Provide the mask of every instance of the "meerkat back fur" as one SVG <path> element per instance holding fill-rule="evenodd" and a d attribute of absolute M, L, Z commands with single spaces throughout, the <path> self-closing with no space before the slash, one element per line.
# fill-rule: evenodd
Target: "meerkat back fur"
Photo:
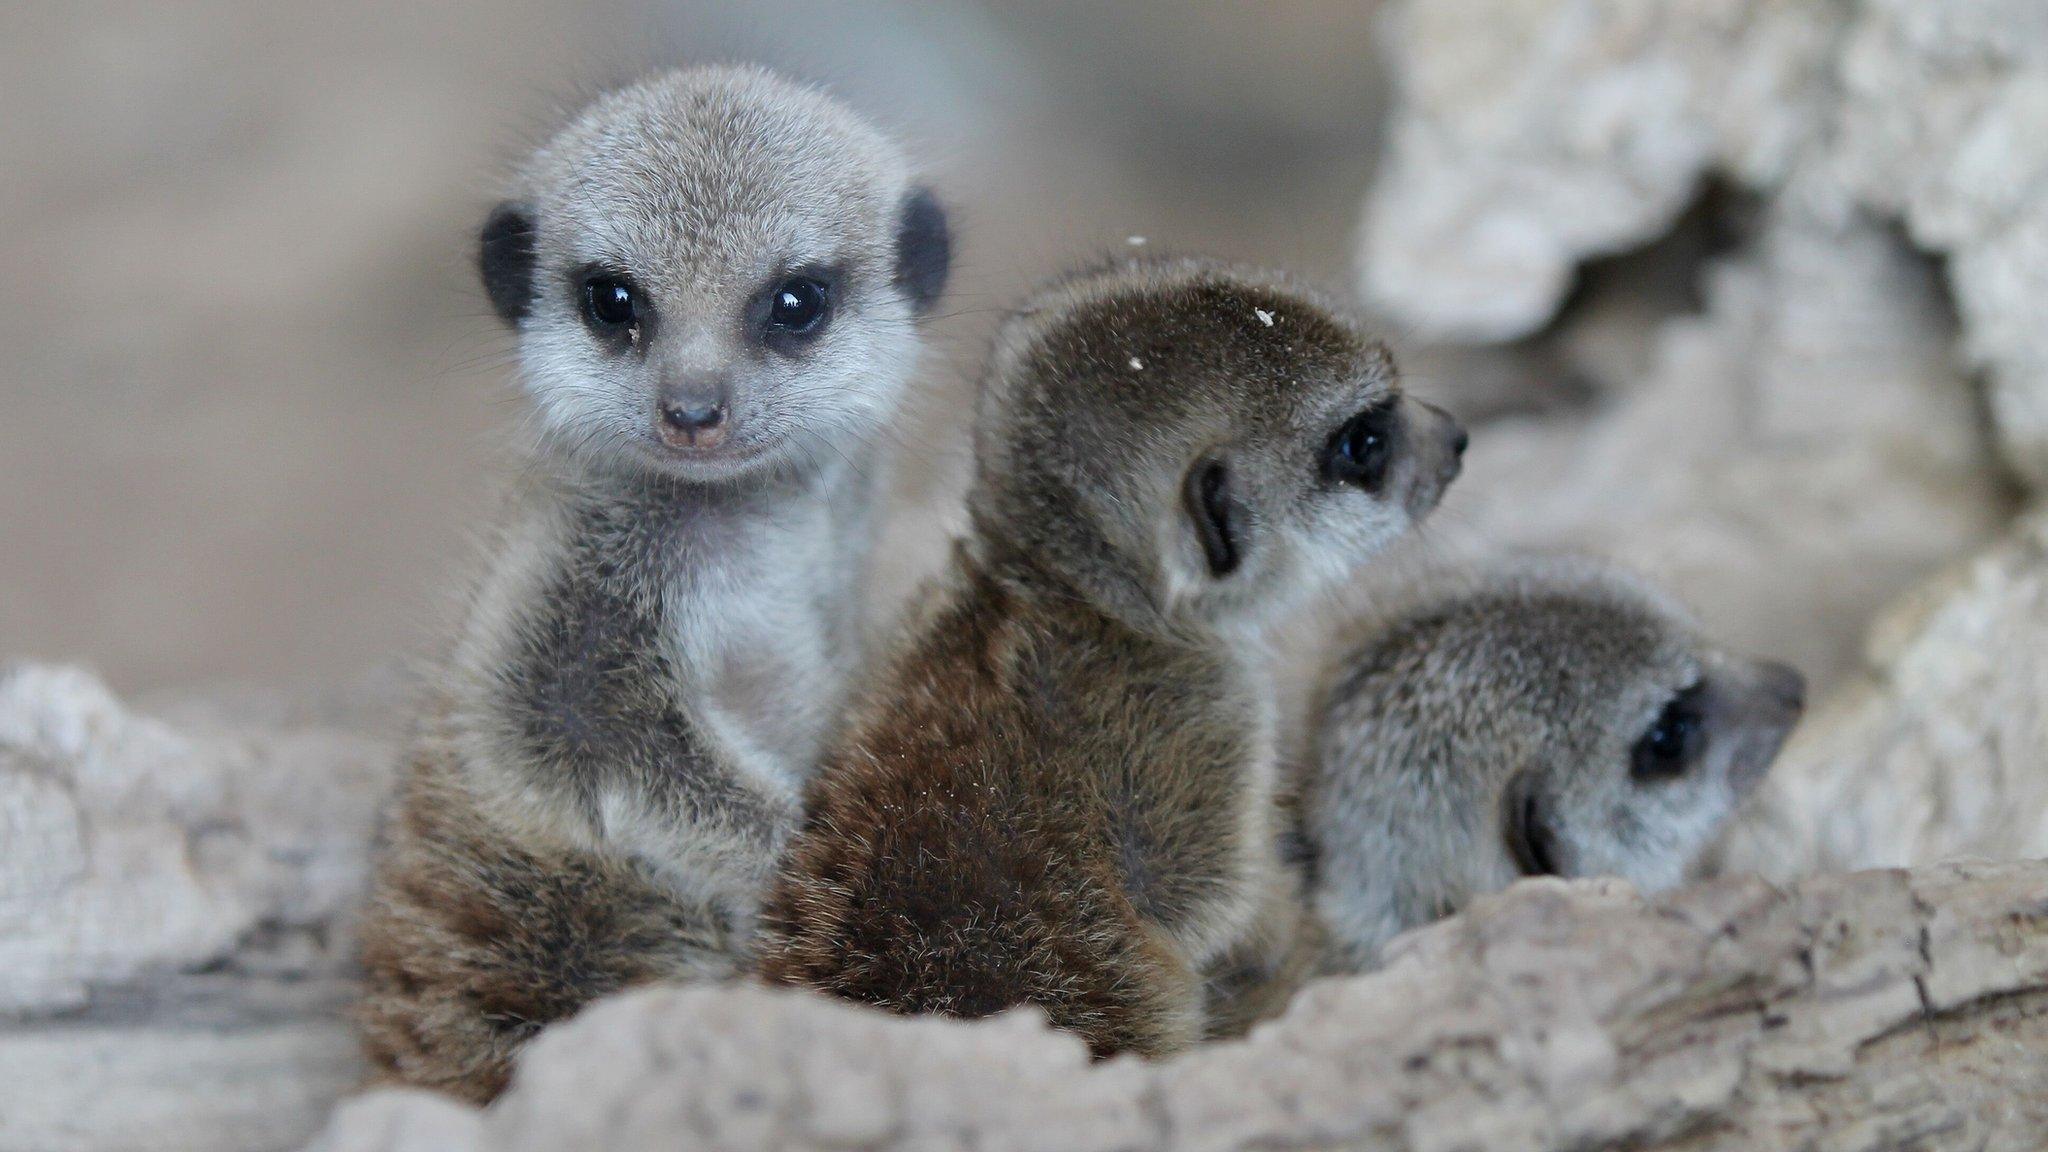
<path fill-rule="evenodd" d="M 918 624 L 860 699 L 846 734 L 826 756 L 763 920 L 763 975 L 903 1011 L 976 1016 L 1032 1002 L 1100 1053 L 1169 1053 L 1193 1041 L 1203 1028 L 1201 968 L 1252 929 L 1277 864 L 1273 705 L 1261 665 L 1261 630 L 1293 600 L 1346 572 L 1428 513 L 1456 472 L 1465 437 L 1445 414 L 1403 396 L 1388 352 L 1341 309 L 1277 277 L 1188 260 L 1118 264 L 1074 277 L 1035 298 L 1003 327 L 979 408 L 969 530 Z"/>
<path fill-rule="evenodd" d="M 1711 643 L 1677 604 L 1638 576 L 1587 560 L 1527 556 L 1490 571 L 1447 580 L 1374 622 L 1366 639 L 1348 651 L 1330 684 L 1300 802 L 1311 865 L 1308 893 L 1313 913 L 1327 937 L 1328 967 L 1350 971 L 1371 966 L 1392 935 L 1456 911 L 1473 898 L 1529 875 L 1617 876 L 1649 891 L 1676 886 L 1762 777 L 1803 710 L 1803 679 L 1787 665 L 1740 656 Z"/>
<path fill-rule="evenodd" d="M 479 270 L 494 311 L 517 332 L 522 381 L 533 402 L 534 451 L 503 534 L 425 709 L 366 920 L 361 1028 L 380 1075 L 485 1101 L 501 1087 L 519 1042 L 593 997 L 642 980 L 729 975 L 742 964 L 760 900 L 807 775 L 838 714 L 860 647 L 860 585 L 886 434 L 918 349 L 917 323 L 942 289 L 950 257 L 944 214 L 888 139 L 830 98 L 755 69 L 707 68 L 668 73 L 598 99 L 536 153 L 480 233 Z"/>

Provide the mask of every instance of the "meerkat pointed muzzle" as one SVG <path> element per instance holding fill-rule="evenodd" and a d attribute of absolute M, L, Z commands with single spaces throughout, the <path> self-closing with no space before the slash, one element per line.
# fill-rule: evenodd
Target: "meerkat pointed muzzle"
<path fill-rule="evenodd" d="M 1408 505 L 1411 515 L 1419 520 L 1435 508 L 1462 470 L 1462 458 L 1469 444 L 1469 434 L 1447 410 L 1425 401 L 1413 400 L 1406 422 L 1412 433 L 1417 460 L 1411 481 Z"/>
<path fill-rule="evenodd" d="M 1733 727 L 1742 734 L 1743 745 L 1730 762 L 1730 781 L 1741 795 L 1747 795 L 1761 783 L 1804 714 L 1806 691 L 1805 676 L 1789 664 L 1771 660 L 1751 661 L 1739 683 L 1729 688 L 1725 704 Z"/>

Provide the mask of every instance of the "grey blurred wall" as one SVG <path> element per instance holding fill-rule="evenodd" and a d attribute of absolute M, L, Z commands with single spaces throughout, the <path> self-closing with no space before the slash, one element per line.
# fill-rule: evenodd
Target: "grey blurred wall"
<path fill-rule="evenodd" d="M 936 332 L 924 402 L 905 421 L 904 501 L 946 507 L 960 479 L 963 401 L 993 314 L 1056 264 L 1146 235 L 1154 247 L 1260 258 L 1339 282 L 1360 194 L 1370 169 L 1381 97 L 1368 3 L 1086 3 L 1075 0 L 777 6 L 731 1 L 531 0 L 87 3 L 7 6 L 0 27 L 0 511 L 0 655 L 84 661 L 130 691 L 217 681 L 322 682 L 430 649 L 453 609 L 504 468 L 518 401 L 507 370 L 511 343 L 490 321 L 469 276 L 468 235 L 512 159 L 584 93 L 658 65 L 710 59 L 759 59 L 827 84 L 901 132 L 934 173 L 962 231 L 957 285 Z M 938 546 L 931 516 L 905 518 L 890 586 L 911 580 Z"/>

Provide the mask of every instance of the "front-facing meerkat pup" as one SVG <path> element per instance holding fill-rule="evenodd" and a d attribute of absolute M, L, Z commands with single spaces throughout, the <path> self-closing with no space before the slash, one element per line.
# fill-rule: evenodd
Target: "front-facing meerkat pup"
<path fill-rule="evenodd" d="M 601 994 L 645 980 L 726 976 L 742 966 L 759 900 L 857 656 L 860 586 L 880 458 L 875 444 L 894 413 L 917 350 L 916 323 L 943 286 L 950 248 L 943 215 L 892 144 L 836 101 L 757 70 L 703 69 L 669 73 L 597 100 L 535 155 L 481 232 L 481 279 L 496 312 L 518 332 L 524 382 L 535 403 L 538 445 L 498 551 L 440 675 L 414 746 L 363 932 L 367 987 L 359 1018 L 372 1064 L 382 1076 L 486 1101 L 505 1083 L 514 1049 L 536 1030 Z"/>
<path fill-rule="evenodd" d="M 1388 353 L 1346 313 L 1276 277 L 1186 261 L 1126 264 L 1073 278 L 1036 298 L 1003 328 L 979 408 L 969 530 L 920 621 L 858 704 L 846 736 L 827 754 L 764 918 L 763 974 L 896 1010 L 974 1016 L 1033 1002 L 1100 1053 L 1169 1053 L 1195 1040 L 1203 1027 L 1200 969 L 1251 925 L 1274 867 L 1274 703 L 1262 665 L 1262 626 L 1303 593 L 1345 573 L 1429 512 L 1456 472 L 1465 436 L 1445 414 L 1403 396 Z"/>
<path fill-rule="evenodd" d="M 1614 568 L 1555 558 L 1515 563 L 1453 591 L 1437 590 L 1376 622 L 1370 637 L 1343 658 L 1324 703 L 1299 801 L 1310 865 L 1309 905 L 1327 942 L 1325 968 L 1356 971 L 1376 964 L 1380 948 L 1395 934 L 1455 912 L 1472 899 L 1529 875 L 1616 876 L 1649 892 L 1677 885 L 1763 776 L 1803 710 L 1803 678 L 1789 665 L 1737 656 L 1708 641 L 1679 607 L 1643 580 Z"/>

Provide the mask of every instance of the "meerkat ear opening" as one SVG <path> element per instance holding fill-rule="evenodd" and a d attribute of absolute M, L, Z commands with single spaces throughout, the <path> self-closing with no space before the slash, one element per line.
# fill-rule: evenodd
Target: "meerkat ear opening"
<path fill-rule="evenodd" d="M 951 235 L 945 211 L 929 188 L 918 186 L 907 195 L 899 214 L 894 282 L 906 293 L 918 315 L 927 315 L 942 293 L 949 275 L 951 260 Z"/>
<path fill-rule="evenodd" d="M 494 311 L 505 324 L 516 328 L 530 312 L 535 260 L 534 239 L 535 234 L 531 211 L 525 204 L 505 200 L 494 207 L 480 230 L 478 238 L 478 269 L 485 291 Z"/>
<path fill-rule="evenodd" d="M 1535 772 L 1525 769 L 1514 773 L 1503 792 L 1501 817 L 1505 846 L 1518 869 L 1526 876 L 1561 875 L 1556 860 L 1554 834 L 1545 822 Z"/>
<path fill-rule="evenodd" d="M 1184 482 L 1183 499 L 1188 517 L 1204 553 L 1211 576 L 1220 579 L 1237 570 L 1241 563 L 1246 516 L 1231 491 L 1229 470 L 1221 460 L 1204 460 L 1190 470 Z"/>

